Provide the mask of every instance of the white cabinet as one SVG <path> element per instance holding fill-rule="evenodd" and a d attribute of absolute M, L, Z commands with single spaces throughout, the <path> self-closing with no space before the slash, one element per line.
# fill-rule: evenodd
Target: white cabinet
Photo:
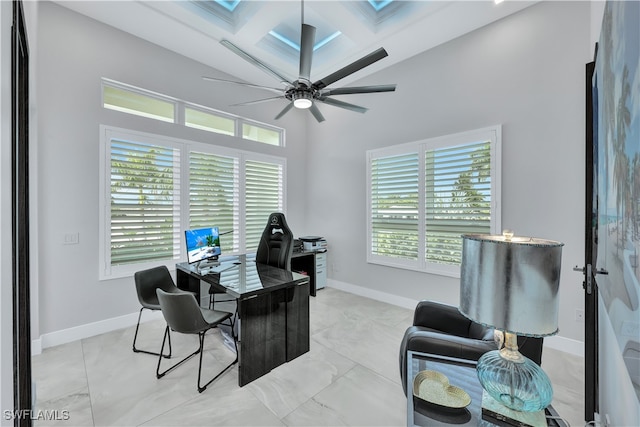
<path fill-rule="evenodd" d="M 315 256 L 316 267 L 315 282 L 316 289 L 320 289 L 326 287 L 327 273 L 327 253 L 326 252 L 322 253 L 316 253 Z"/>

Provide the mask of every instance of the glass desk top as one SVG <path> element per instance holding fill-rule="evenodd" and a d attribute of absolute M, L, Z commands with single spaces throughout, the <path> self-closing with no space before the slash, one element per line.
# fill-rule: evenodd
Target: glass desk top
<path fill-rule="evenodd" d="M 220 259 L 220 266 L 207 273 L 201 273 L 195 264 L 182 263 L 176 264 L 176 268 L 214 286 L 232 296 L 240 298 L 271 291 L 296 284 L 301 284 L 309 280 L 307 276 L 264 264 L 256 263 L 254 255 L 239 255 L 237 256 L 228 256 Z"/>
<path fill-rule="evenodd" d="M 483 390 L 477 377 L 475 361 L 452 358 L 410 351 L 407 354 L 407 426 L 427 426 L 450 425 L 491 427 L 496 425 L 482 418 L 482 398 Z M 463 389 L 471 398 L 471 402 L 467 407 L 460 409 L 447 408 L 429 403 L 413 396 L 413 382 L 419 371 L 432 370 L 445 374 L 449 381 L 449 384 Z M 547 418 L 548 426 L 558 426 L 567 427 L 563 421 L 551 418 Z M 551 405 L 545 410 L 547 417 L 557 417 L 557 414 Z"/>

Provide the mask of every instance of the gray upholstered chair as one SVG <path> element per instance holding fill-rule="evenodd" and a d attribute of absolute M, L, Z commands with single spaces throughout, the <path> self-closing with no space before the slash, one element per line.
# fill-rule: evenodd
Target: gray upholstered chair
<path fill-rule="evenodd" d="M 407 370 L 406 361 L 407 351 L 414 351 L 476 361 L 486 352 L 497 349 L 497 345 L 494 339 L 494 330 L 474 322 L 470 320 L 460 313 L 457 307 L 433 301 L 420 301 L 415 309 L 413 325 L 406 330 L 400 347 L 399 358 L 399 366 L 403 389 L 407 394 L 406 374 Z M 518 336 L 519 351 L 537 364 L 541 364 L 543 338 L 538 338 Z"/>
<path fill-rule="evenodd" d="M 157 294 L 163 315 L 167 323 L 160 354 L 164 351 L 165 342 L 171 330 L 175 332 L 186 334 L 197 334 L 199 338 L 199 345 L 198 349 L 183 359 L 162 372 L 160 371 L 162 356 L 159 356 L 156 372 L 157 378 L 161 378 L 169 372 L 197 354 L 200 353 L 197 384 L 198 392 L 202 392 L 215 380 L 234 365 L 238 361 L 236 336 L 233 332 L 234 328 L 232 323 L 231 329 L 234 341 L 236 355 L 235 359 L 204 385 L 201 385 L 202 361 L 205 334 L 208 330 L 217 326 L 227 319 L 231 319 L 232 313 L 222 311 L 206 309 L 199 306 L 194 295 L 190 293 L 168 293 L 158 288 Z"/>
<path fill-rule="evenodd" d="M 160 355 L 157 353 L 136 348 L 136 343 L 142 312 L 145 308 L 153 311 L 160 310 L 160 306 L 155 289 L 161 289 L 166 292 L 173 293 L 178 293 L 185 292 L 176 287 L 170 274 L 166 266 L 160 266 L 137 272 L 133 275 L 138 299 L 141 305 L 133 341 L 133 351 L 155 355 Z M 163 357 L 171 358 L 171 341 L 169 336 L 169 353 Z"/>

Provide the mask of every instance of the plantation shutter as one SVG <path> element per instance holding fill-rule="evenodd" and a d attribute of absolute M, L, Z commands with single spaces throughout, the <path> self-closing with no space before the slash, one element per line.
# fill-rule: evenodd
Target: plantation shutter
<path fill-rule="evenodd" d="M 110 139 L 111 194 L 110 215 L 110 266 L 179 258 L 180 228 L 180 151 L 173 148 L 118 139 Z"/>
<path fill-rule="evenodd" d="M 406 154 L 372 159 L 370 176 L 371 182 L 370 210 L 371 244 L 371 254 L 376 255 L 413 260 L 418 260 L 418 239 L 419 171 L 419 162 L 418 153 Z"/>
<path fill-rule="evenodd" d="M 232 232 L 220 236 L 221 248 L 223 253 L 239 253 L 239 210 L 238 189 L 239 185 L 238 174 L 238 158 L 191 151 L 189 155 L 189 228 L 200 228 L 218 226 L 220 233 Z"/>
<path fill-rule="evenodd" d="M 491 153 L 489 140 L 439 149 L 427 150 L 425 156 L 425 196 L 426 262 L 457 265 L 461 262 L 462 239 L 461 234 L 490 233 L 491 221 Z"/>
<path fill-rule="evenodd" d="M 256 251 L 260 238 L 266 226 L 269 215 L 274 212 L 281 212 L 283 208 L 283 164 L 247 160 L 245 164 L 245 239 L 245 251 Z"/>

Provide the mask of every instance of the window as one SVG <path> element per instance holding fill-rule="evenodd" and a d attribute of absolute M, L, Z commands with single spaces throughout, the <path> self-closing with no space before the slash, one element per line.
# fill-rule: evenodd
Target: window
<path fill-rule="evenodd" d="M 419 168 L 418 153 L 409 153 L 371 159 L 371 186 L 370 193 L 371 213 L 370 217 L 371 225 L 371 253 L 379 256 L 383 256 L 414 261 L 418 259 L 418 238 Z"/>
<path fill-rule="evenodd" d="M 281 132 L 278 130 L 268 128 L 255 124 L 243 123 L 242 128 L 242 138 L 250 140 L 255 141 L 277 146 L 282 145 L 281 138 Z"/>
<path fill-rule="evenodd" d="M 120 87 L 103 84 L 103 106 L 109 109 L 150 118 L 167 122 L 175 122 L 175 103 L 127 89 L 120 88 Z"/>
<path fill-rule="evenodd" d="M 500 227 L 500 211 L 499 207 L 501 127 L 496 127 L 369 151 L 367 155 L 368 195 L 368 262 L 453 276 L 459 275 L 459 266 L 461 259 L 462 234 L 479 233 L 496 233 Z"/>
<path fill-rule="evenodd" d="M 238 190 L 239 186 L 239 159 L 229 156 L 224 156 L 204 152 L 192 151 L 189 154 L 189 228 L 199 228 L 208 227 L 213 225 L 218 226 L 221 233 L 226 233 L 221 238 L 221 248 L 224 253 L 237 253 L 240 247 L 239 236 Z"/>
<path fill-rule="evenodd" d="M 248 160 L 245 165 L 245 182 L 246 186 L 245 190 L 246 206 L 245 216 L 246 230 L 246 249 L 253 251 L 257 250 L 260 238 L 264 230 L 269 214 L 280 210 L 283 205 L 283 165 L 274 163 Z"/>
<path fill-rule="evenodd" d="M 256 122 L 206 107 L 175 99 L 171 97 L 104 78 L 102 82 L 102 104 L 104 108 L 177 124 L 201 130 L 245 139 L 269 145 L 284 146 L 284 129 Z"/>
<path fill-rule="evenodd" d="M 174 139 L 138 132 L 101 126 L 101 199 L 105 208 L 101 210 L 100 256 L 103 261 L 100 271 L 100 279 L 128 276 L 139 270 L 162 264 L 170 266 L 185 258 L 183 236 L 184 229 L 217 225 L 223 234 L 221 239 L 223 254 L 253 252 L 271 211 L 284 211 L 285 199 L 285 160 L 281 158 Z"/>
<path fill-rule="evenodd" d="M 230 118 L 214 114 L 197 109 L 185 107 L 185 125 L 191 127 L 203 130 L 232 136 L 235 135 L 235 120 Z"/>

